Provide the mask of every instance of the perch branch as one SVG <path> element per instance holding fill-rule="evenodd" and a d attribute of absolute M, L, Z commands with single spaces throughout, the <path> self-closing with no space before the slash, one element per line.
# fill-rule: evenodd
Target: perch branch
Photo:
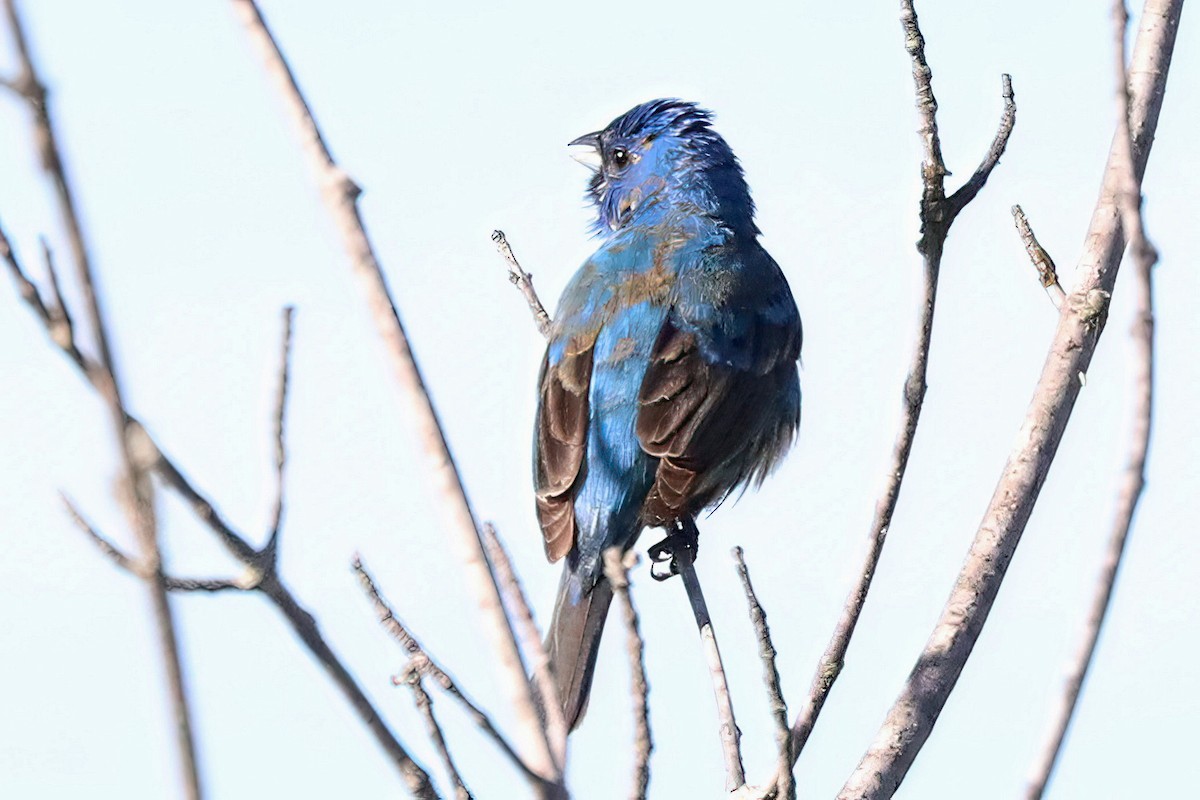
<path fill-rule="evenodd" d="M 409 655 L 409 665 L 406 671 L 392 680 L 397 686 L 409 680 L 413 671 L 432 677 L 445 692 L 461 703 L 478 727 L 491 738 L 512 763 L 535 785 L 541 782 L 541 778 L 533 772 L 504 736 L 497 729 L 489 716 L 461 692 L 454 680 L 429 655 L 397 616 L 382 595 L 360 557 L 356 556 L 351 564 L 359 580 L 360 585 L 373 607 L 382 626 Z"/>
<path fill-rule="evenodd" d="M 679 547 L 674 551 L 679 573 L 683 581 L 700 636 L 702 646 L 712 682 L 720 724 L 719 731 L 727 777 L 725 790 L 732 792 L 745 784 L 745 773 L 740 748 L 740 731 L 737 726 L 726 676 L 712 623 L 694 565 L 695 550 L 691 547 Z"/>
<path fill-rule="evenodd" d="M 495 230 L 492 235 L 492 240 L 496 243 L 497 249 L 506 262 L 508 267 L 510 282 L 514 284 L 523 295 L 533 315 L 536 326 L 543 337 L 548 337 L 552 322 L 550 317 L 540 300 L 533 286 L 533 276 L 522 268 L 515 255 L 503 231 Z"/>
<path fill-rule="evenodd" d="M 1025 795 L 1028 800 L 1040 800 L 1052 776 L 1092 661 L 1114 591 L 1115 584 L 1137 506 L 1145 484 L 1145 473 L 1152 427 L 1154 372 L 1154 312 L 1152 272 L 1158 255 L 1147 239 L 1144 228 L 1141 183 L 1132 158 L 1133 146 L 1129 123 L 1129 100 L 1125 42 L 1128 18 L 1124 0 L 1114 2 L 1114 48 L 1116 55 L 1117 114 L 1118 126 L 1114 147 L 1123 163 L 1123 185 L 1119 196 L 1123 229 L 1130 232 L 1130 250 L 1136 270 L 1135 322 L 1131 332 L 1134 342 L 1134 399 L 1127 461 L 1118 494 L 1111 533 L 1080 644 L 1069 664 L 1062 694 L 1054 710 L 1045 742 L 1035 760 Z"/>
<path fill-rule="evenodd" d="M 1106 304 L 1086 299 L 1107 296 L 1112 290 L 1124 247 L 1120 208 L 1128 171 L 1123 138 L 1118 131 L 1108 159 L 1105 176 L 1076 273 L 1078 279 L 1071 297 L 1084 300 L 1064 304 L 1039 382 L 1016 442 L 944 611 L 915 666 L 874 741 L 838 796 L 842 800 L 891 797 L 928 737 L 981 632 L 1054 457 L 1080 389 L 1079 377 L 1086 373 L 1103 328 Z M 1129 128 L 1133 133 L 1132 160 L 1136 179 L 1143 177 L 1160 113 L 1183 0 L 1146 0 L 1130 68 L 1130 103 Z"/>
<path fill-rule="evenodd" d="M 1066 296 L 1059 282 L 1056 267 L 1051 257 L 1038 241 L 1020 205 L 1014 205 L 1011 210 L 1016 228 L 1028 255 L 1038 273 L 1040 282 L 1045 289 L 1056 309 L 1061 310 Z"/>
<path fill-rule="evenodd" d="M 779 675 L 776 664 L 776 651 L 772 642 L 766 614 L 759 601 L 751 581 L 742 548 L 738 546 L 732 549 L 732 554 L 747 601 L 751 621 L 756 633 L 760 657 L 763 663 L 763 678 L 776 731 L 776 737 L 780 760 L 774 796 L 790 800 L 795 800 L 796 790 L 792 768 L 793 762 L 790 751 L 791 741 L 786 702 L 783 696 Z"/>
<path fill-rule="evenodd" d="M 198 800 L 203 796 L 187 690 L 161 552 L 159 548 L 153 485 L 143 453 L 136 450 L 135 432 L 129 424 L 103 309 L 71 183 L 63 164 L 43 82 L 33 62 L 25 33 L 14 0 L 4 0 L 8 25 L 13 35 L 19 71 L 11 85 L 26 101 L 32 114 L 32 123 L 44 173 L 54 186 L 54 194 L 74 259 L 76 276 L 98 355 L 93 377 L 109 412 L 121 459 L 118 494 L 126 517 L 137 538 L 142 569 L 141 576 L 149 592 L 168 689 L 184 793 L 189 800 Z M 68 314 L 52 314 L 51 335 L 70 329 Z M 60 304 L 56 273 L 52 273 L 51 281 L 56 305 Z"/>
<path fill-rule="evenodd" d="M 289 111 L 316 174 L 322 197 L 341 236 L 355 275 L 360 279 L 369 306 L 403 394 L 413 409 L 410 415 L 425 453 L 438 500 L 435 504 L 445 515 L 451 537 L 466 568 L 464 581 L 477 592 L 477 599 L 515 710 L 523 751 L 536 772 L 553 785 L 561 783 L 561 770 L 557 769 L 547 732 L 540 722 L 512 626 L 504 611 L 498 584 L 487 563 L 482 537 L 436 412 L 356 203 L 361 190 L 334 160 L 292 70 L 254 0 L 233 0 L 233 5 Z"/>
<path fill-rule="evenodd" d="M 626 647 L 630 668 L 635 730 L 634 749 L 634 782 L 630 797 L 634 800 L 645 800 L 650 777 L 649 760 L 653 747 L 653 743 L 649 718 L 648 695 L 649 691 L 644 659 L 644 642 L 640 632 L 638 613 L 633 604 L 629 589 L 629 571 L 637 562 L 637 554 L 630 550 L 626 555 L 628 562 L 623 558 L 620 548 L 613 547 L 604 552 L 604 573 L 613 589 L 614 597 L 621 608 L 626 630 Z"/>
<path fill-rule="evenodd" d="M 912 60 L 920 134 L 925 151 L 922 167 L 921 237 L 916 246 L 923 259 L 923 292 L 918 332 L 904 389 L 900 425 L 893 446 L 882 493 L 877 500 L 865 547 L 866 553 L 855 582 L 848 595 L 834 631 L 816 669 L 807 696 L 792 726 L 791 762 L 795 764 L 844 665 L 845 656 L 867 598 L 894 515 L 924 401 L 938 281 L 944 245 L 953 221 L 983 186 L 1005 148 L 1015 122 L 1015 102 L 1009 75 L 1002 76 L 1004 109 L 997 133 L 988 153 L 972 178 L 948 199 L 945 193 L 946 167 L 942 157 L 936 117 L 937 104 L 932 87 L 932 75 L 924 53 L 924 43 L 912 0 L 903 0 L 901 14 L 906 46 Z"/>

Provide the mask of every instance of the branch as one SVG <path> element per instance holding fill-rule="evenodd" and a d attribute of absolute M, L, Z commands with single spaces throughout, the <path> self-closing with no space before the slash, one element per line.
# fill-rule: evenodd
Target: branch
<path fill-rule="evenodd" d="M 455 789 L 456 800 L 472 800 L 472 795 L 467 789 L 453 760 L 442 731 L 433 711 L 433 701 L 422 685 L 419 671 L 413 670 L 407 682 L 413 692 L 414 702 L 426 724 L 427 731 L 445 767 Z"/>
<path fill-rule="evenodd" d="M 535 787 L 543 781 L 526 763 L 495 726 L 488 715 L 462 693 L 455 682 L 433 659 L 409 631 L 382 596 L 360 557 L 354 556 L 352 566 L 384 629 L 396 640 L 409 656 L 409 667 L 405 673 L 415 672 L 433 677 L 444 690 L 462 704 L 479 728 L 492 739 L 513 764 Z M 397 685 L 407 682 L 409 675 L 403 674 L 392 680 Z"/>
<path fill-rule="evenodd" d="M 544 716 L 547 733 L 558 768 L 563 769 L 566 762 L 568 732 L 556 686 L 549 664 L 549 657 L 519 580 L 494 525 L 486 522 L 483 526 L 484 541 L 487 556 L 501 587 L 516 629 L 522 651 L 531 662 L 532 678 L 536 686 L 541 712 Z"/>
<path fill-rule="evenodd" d="M 1134 400 L 1127 461 L 1118 495 L 1112 528 L 1101 572 L 1097 582 L 1081 642 L 1069 665 L 1062 695 L 1052 717 L 1045 742 L 1035 762 L 1025 796 L 1029 800 L 1040 800 L 1053 773 L 1092 661 L 1114 591 L 1116 580 L 1137 505 L 1143 490 L 1152 425 L 1154 370 L 1154 316 L 1152 272 L 1158 255 L 1145 236 L 1141 184 L 1132 158 L 1133 142 L 1130 134 L 1128 80 L 1125 64 L 1125 39 L 1128 21 L 1124 0 L 1114 3 L 1114 40 L 1115 44 L 1118 130 L 1114 147 L 1122 161 L 1123 185 L 1119 194 L 1123 229 L 1131 232 L 1130 250 L 1136 267 L 1136 320 L 1131 332 L 1134 340 Z"/>
<path fill-rule="evenodd" d="M 1103 328 L 1105 306 L 1085 301 L 1094 293 L 1111 293 L 1125 243 L 1119 210 L 1129 160 L 1119 131 L 1110 153 L 1100 197 L 1091 221 L 1072 296 L 1085 302 L 1065 304 L 1034 396 L 1010 456 L 942 616 L 876 738 L 839 794 L 839 798 L 891 798 L 929 735 L 980 634 L 1052 462 L 1080 390 L 1079 376 L 1086 373 Z M 1130 68 L 1130 129 L 1133 133 L 1132 164 L 1139 181 L 1145 170 L 1162 103 L 1183 0 L 1147 0 Z"/>
<path fill-rule="evenodd" d="M 1061 310 L 1066 296 L 1059 282 L 1055 264 L 1048 253 L 1038 241 L 1020 205 L 1014 205 L 1011 210 L 1014 218 L 1014 222 L 1029 257 L 1039 275 L 1039 279 L 1056 309 Z"/>
<path fill-rule="evenodd" d="M 531 274 L 524 271 L 517 260 L 502 230 L 495 230 L 492 235 L 492 240 L 496 243 L 497 249 L 508 265 L 509 279 L 521 292 L 528 304 L 538 330 L 544 338 L 548 338 L 552 322 L 550 317 L 540 300 L 533 286 Z"/>
<path fill-rule="evenodd" d="M 673 552 L 679 573 L 683 581 L 699 632 L 702 646 L 712 682 L 720 725 L 719 732 L 727 776 L 726 791 L 731 792 L 745 785 L 745 775 L 740 748 L 740 731 L 737 726 L 726 676 L 711 620 L 694 566 L 695 547 L 677 547 Z"/>
<path fill-rule="evenodd" d="M 33 62 L 25 33 L 14 0 L 4 0 L 7 21 L 13 37 L 18 63 L 18 77 L 11 84 L 29 104 L 43 169 L 50 180 L 74 258 L 76 274 L 99 357 L 91 376 L 108 408 L 122 462 L 119 495 L 128 523 L 135 533 L 141 553 L 142 577 L 149 591 L 158 637 L 159 652 L 164 664 L 185 796 L 192 800 L 203 797 L 186 686 L 159 543 L 153 489 L 142 454 L 135 451 L 109 337 L 109 333 L 70 181 L 63 165 L 43 83 Z M 70 317 L 65 313 L 52 315 L 51 335 L 70 329 Z M 57 274 L 50 272 L 56 306 L 61 304 L 57 287 Z"/>
<path fill-rule="evenodd" d="M 635 729 L 634 752 L 634 784 L 630 796 L 633 800 L 645 800 L 650 777 L 649 760 L 653 747 L 649 718 L 648 695 L 649 691 L 644 659 L 644 642 L 639 630 L 639 618 L 629 593 L 629 570 L 637 563 L 637 554 L 631 550 L 624 556 L 630 560 L 628 564 L 624 559 L 620 548 L 613 547 L 604 552 L 604 573 L 612 588 L 616 599 L 622 610 L 626 629 L 626 647 L 630 667 Z"/>
<path fill-rule="evenodd" d="M 902 0 L 901 19 L 908 51 L 912 59 L 917 108 L 925 154 L 922 166 L 921 237 L 916 246 L 923 259 L 923 292 L 918 332 L 904 388 L 904 401 L 898 430 L 887 469 L 883 491 L 876 502 L 874 516 L 867 537 L 863 563 L 813 677 L 808 694 L 792 726 L 791 764 L 795 764 L 809 737 L 835 681 L 843 670 L 845 656 L 875 575 L 900 494 L 924 401 L 939 274 L 945 242 L 954 219 L 981 189 L 1004 150 L 1015 121 L 1015 103 L 1009 76 L 1002 76 L 1005 107 L 998 130 L 987 155 L 969 182 L 947 199 L 944 187 L 947 171 L 942 157 L 936 117 L 937 103 L 932 90 L 932 74 L 925 57 L 924 44 L 912 0 Z"/>
<path fill-rule="evenodd" d="M 323 199 L 339 231 L 356 276 L 360 279 L 373 317 L 402 391 L 414 411 L 406 417 L 413 419 L 426 456 L 437 499 L 435 505 L 445 513 L 448 526 L 466 569 L 465 582 L 476 590 L 478 602 L 515 710 L 524 751 L 538 774 L 551 783 L 561 783 L 561 771 L 557 770 L 548 736 L 539 719 L 513 630 L 503 609 L 499 588 L 485 558 L 483 542 L 462 482 L 371 241 L 365 229 L 356 202 L 361 190 L 334 160 L 291 69 L 254 0 L 233 0 L 233 5 L 288 108 L 315 171 Z"/>
<path fill-rule="evenodd" d="M 285 419 L 290 370 L 290 356 L 293 328 L 294 307 L 288 306 L 283 309 L 283 325 L 277 395 L 274 414 L 275 428 L 275 491 L 271 525 L 266 548 L 273 560 L 284 511 L 284 484 L 286 460 L 285 433 Z"/>
<path fill-rule="evenodd" d="M 791 755 L 791 735 L 787 720 L 787 707 L 783 695 L 775 658 L 777 654 L 772 642 L 765 612 L 759 601 L 752 585 L 742 547 L 733 547 L 732 554 L 749 608 L 750 618 L 757 636 L 760 657 L 763 663 L 763 677 L 775 727 L 780 762 L 774 796 L 790 800 L 795 800 L 796 790 L 792 769 L 793 761 Z"/>

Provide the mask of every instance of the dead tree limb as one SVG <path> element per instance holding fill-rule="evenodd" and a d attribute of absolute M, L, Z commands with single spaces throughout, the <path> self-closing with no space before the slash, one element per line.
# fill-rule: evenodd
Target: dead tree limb
<path fill-rule="evenodd" d="M 158 636 L 159 653 L 164 664 L 184 795 L 191 800 L 199 800 L 203 795 L 184 671 L 180 656 L 173 610 L 169 600 L 163 558 L 159 545 L 154 490 L 144 452 L 136 448 L 136 432 L 129 424 L 107 322 L 71 183 L 61 157 L 44 84 L 32 60 L 29 46 L 14 0 L 4 0 L 5 12 L 15 45 L 18 64 L 18 76 L 6 83 L 29 104 L 42 167 L 53 186 L 58 209 L 72 251 L 75 272 L 98 357 L 90 363 L 93 381 L 108 410 L 121 461 L 118 496 L 130 528 L 134 531 L 139 549 L 139 574 L 148 589 Z M 62 303 L 56 271 L 46 249 L 47 263 L 54 300 L 47 310 L 53 322 L 52 337 L 71 327 L 70 317 Z"/>
<path fill-rule="evenodd" d="M 901 17 L 907 49 L 911 57 L 921 137 L 925 151 L 922 166 L 923 193 L 920 205 L 921 237 L 916 246 L 923 259 L 923 292 L 917 339 L 904 388 L 900 426 L 887 469 L 883 492 L 878 499 L 866 542 L 866 555 L 833 633 L 814 674 L 809 692 L 792 726 L 791 760 L 794 765 L 807 741 L 835 681 L 841 673 L 849 644 L 863 609 L 891 525 L 915 437 L 927 387 L 926 382 L 939 275 L 945 241 L 955 219 L 983 187 L 1005 149 L 1015 123 L 1016 108 L 1010 76 L 1002 75 L 1003 114 L 992 144 L 973 176 L 949 197 L 945 192 L 945 178 L 948 172 L 943 159 L 936 118 L 937 104 L 932 87 L 932 75 L 925 56 L 924 45 L 912 0 L 902 0 Z"/>
<path fill-rule="evenodd" d="M 1122 229 L 1129 232 L 1129 248 L 1136 271 L 1135 321 L 1131 332 L 1134 342 L 1134 399 L 1126 465 L 1118 492 L 1114 518 L 1102 568 L 1095 589 L 1079 647 L 1069 663 L 1061 697 L 1054 710 L 1045 741 L 1035 760 L 1026 791 L 1026 800 L 1040 800 L 1053 773 L 1098 644 L 1139 500 L 1145 485 L 1145 472 L 1152 430 L 1154 389 L 1154 328 L 1153 269 L 1157 260 L 1157 253 L 1146 237 L 1142 207 L 1141 181 L 1133 160 L 1134 145 L 1130 128 L 1130 98 L 1125 41 L 1128 25 L 1128 17 L 1124 0 L 1114 2 L 1114 41 L 1118 128 L 1113 148 L 1118 152 L 1123 181 L 1119 194 Z"/>
<path fill-rule="evenodd" d="M 482 537 L 434 406 L 357 205 L 360 188 L 335 161 L 288 62 L 254 0 L 233 0 L 233 5 L 300 134 L 301 141 L 314 170 L 323 199 L 340 234 L 354 273 L 359 279 L 402 393 L 413 411 L 407 417 L 413 420 L 436 489 L 437 507 L 445 516 L 448 530 L 466 568 L 465 581 L 477 594 L 478 603 L 514 708 L 525 758 L 550 784 L 561 784 L 562 765 L 556 763 L 549 737 L 539 719 L 515 634 L 503 607 L 499 587 L 486 559 Z"/>
<path fill-rule="evenodd" d="M 613 588 L 614 598 L 621 609 L 626 632 L 626 651 L 630 669 L 635 733 L 634 742 L 634 779 L 630 800 L 646 800 L 650 775 L 649 761 L 653 746 L 653 742 L 650 724 L 648 699 L 649 689 L 644 660 L 644 642 L 641 634 L 638 614 L 633 604 L 629 589 L 629 571 L 637 562 L 637 555 L 632 551 L 622 554 L 620 548 L 612 547 L 603 553 L 605 576 Z"/>
<path fill-rule="evenodd" d="M 1100 194 L 1077 269 L 1071 301 L 1065 304 L 1029 409 L 991 501 L 940 620 L 875 739 L 839 794 L 840 800 L 891 798 L 927 739 L 980 634 L 1055 455 L 1104 325 L 1107 306 L 1125 246 L 1121 207 L 1128 172 L 1125 137 L 1119 130 L 1111 149 Z M 1133 174 L 1139 181 L 1144 174 L 1163 101 L 1167 77 L 1182 7 L 1182 0 L 1146 0 L 1129 71 Z"/>

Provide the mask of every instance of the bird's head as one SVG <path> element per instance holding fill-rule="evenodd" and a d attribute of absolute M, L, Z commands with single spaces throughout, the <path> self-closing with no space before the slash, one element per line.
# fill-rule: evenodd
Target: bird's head
<path fill-rule="evenodd" d="M 753 222 L 753 205 L 739 163 L 724 139 L 710 125 L 712 114 L 693 103 L 675 99 L 661 99 L 643 103 L 616 118 L 605 129 L 576 138 L 570 145 L 588 147 L 599 162 L 589 184 L 588 195 L 598 209 L 597 231 L 616 231 L 628 222 L 643 208 L 685 204 L 696 213 L 708 214 L 730 228 L 758 233 Z"/>

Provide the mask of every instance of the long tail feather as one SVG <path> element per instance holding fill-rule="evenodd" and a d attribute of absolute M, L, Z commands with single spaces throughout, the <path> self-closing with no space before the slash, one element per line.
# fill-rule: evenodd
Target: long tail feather
<path fill-rule="evenodd" d="M 595 585 L 587 586 L 568 566 L 562 578 L 546 644 L 550 663 L 568 729 L 573 730 L 580 724 L 586 710 L 605 620 L 613 597 L 611 586 L 603 577 Z"/>

